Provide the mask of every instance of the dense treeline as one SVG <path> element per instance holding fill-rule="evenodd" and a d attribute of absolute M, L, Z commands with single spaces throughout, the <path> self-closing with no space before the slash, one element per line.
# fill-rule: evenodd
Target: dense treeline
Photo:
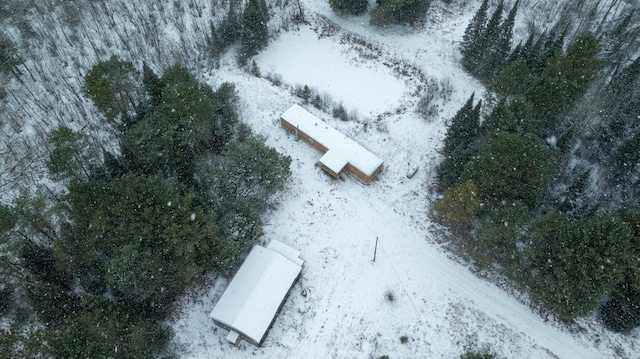
<path fill-rule="evenodd" d="M 371 11 L 370 25 L 383 27 L 394 24 L 415 25 L 423 23 L 432 0 L 376 0 L 376 5 Z M 329 3 L 334 11 L 340 14 L 360 15 L 366 12 L 369 4 L 368 0 L 329 0 Z"/>
<path fill-rule="evenodd" d="M 461 46 L 464 68 L 487 84 L 488 93 L 483 104 L 472 96 L 451 120 L 443 148 L 444 159 L 437 171 L 438 182 L 444 197 L 434 205 L 434 212 L 453 231 L 455 244 L 481 268 L 506 277 L 529 294 L 534 303 L 568 321 L 596 310 L 607 327 L 616 331 L 626 331 L 640 325 L 640 268 L 637 263 L 640 256 L 640 195 L 637 184 L 640 147 L 637 119 L 640 58 L 620 69 L 617 57 L 602 56 L 600 39 L 607 37 L 601 33 L 584 32 L 567 41 L 563 30 L 557 27 L 539 34 L 532 33 L 526 41 L 513 47 L 511 41 L 514 20 L 519 4 L 517 0 L 507 13 L 501 1 L 489 16 L 489 2 L 484 0 L 467 28 Z M 623 17 L 613 27 L 619 33 L 614 40 L 625 41 L 630 17 Z M 615 44 L 606 44 L 612 48 L 621 47 Z"/>
<path fill-rule="evenodd" d="M 282 187 L 289 174 L 290 159 L 267 147 L 237 119 L 235 87 L 227 82 L 216 89 L 197 81 L 193 75 L 180 65 L 169 67 L 160 78 L 145 64 L 141 72 L 130 63 L 114 57 L 94 66 L 85 77 L 84 92 L 118 129 L 120 146 L 118 155 L 94 150 L 85 135 L 65 127 L 55 130 L 50 137 L 51 150 L 47 166 L 52 176 L 66 184 L 67 192 L 51 202 L 46 192 L 20 198 L 13 208 L 3 206 L 0 226 L 6 250 L 3 257 L 2 274 L 7 281 L 0 296 L 3 314 L 13 319 L 12 334 L 0 340 L 0 353 L 30 357 L 42 352 L 60 358 L 85 357 L 98 358 L 171 357 L 166 346 L 172 334 L 162 322 L 172 311 L 175 301 L 188 287 L 201 282 L 207 272 L 227 273 L 239 263 L 261 234 L 261 214 L 266 209 L 269 196 Z M 37 333 L 23 334 L 21 325 L 28 310 L 32 310 L 43 327 Z"/>

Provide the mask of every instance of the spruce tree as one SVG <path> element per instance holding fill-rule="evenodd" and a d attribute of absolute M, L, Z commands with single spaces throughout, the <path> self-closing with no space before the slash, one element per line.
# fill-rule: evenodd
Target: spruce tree
<path fill-rule="evenodd" d="M 533 249 L 535 266 L 538 270 L 534 276 L 531 285 L 531 293 L 532 299 L 566 320 L 584 315 L 597 308 L 598 304 L 624 279 L 626 269 L 631 268 L 637 261 L 637 257 L 632 250 L 633 233 L 628 224 L 615 214 L 604 214 L 584 219 L 569 221 L 560 213 L 552 212 L 533 227 L 535 235 Z"/>
<path fill-rule="evenodd" d="M 378 6 L 372 10 L 371 15 L 370 24 L 377 26 L 386 26 L 394 23 L 399 24 L 404 24 L 413 25 L 421 21 L 425 16 L 432 0 L 378 0 L 377 3 Z"/>
<path fill-rule="evenodd" d="M 475 110 L 473 104 L 475 94 L 472 94 L 463 107 L 459 109 L 455 116 L 452 118 L 450 127 L 448 128 L 444 143 L 444 154 L 449 155 L 458 146 L 468 147 L 475 138 L 477 137 L 479 125 L 479 106 L 482 104 L 479 102 Z"/>
<path fill-rule="evenodd" d="M 368 5 L 368 0 L 329 0 L 332 10 L 340 14 L 360 15 L 366 12 Z"/>
<path fill-rule="evenodd" d="M 473 144 L 479 134 L 479 123 L 481 106 L 482 100 L 475 107 L 473 106 L 474 94 L 472 94 L 465 104 L 458 111 L 452 119 L 445 138 L 443 151 L 445 158 L 441 164 L 437 167 L 437 174 L 438 184 L 445 190 L 450 188 L 459 181 L 465 165 L 478 150 L 477 146 Z"/>
<path fill-rule="evenodd" d="M 543 194 L 543 188 L 549 168 L 547 151 L 537 138 L 530 136 L 523 138 L 517 135 L 503 132 L 481 149 L 465 166 L 460 180 L 472 180 L 478 187 L 479 193 L 484 203 L 495 205 L 504 202 L 509 203 L 520 200 L 533 209 Z"/>
<path fill-rule="evenodd" d="M 465 30 L 462 41 L 460 45 L 460 51 L 463 56 L 462 63 L 465 68 L 469 71 L 478 67 L 478 61 L 481 57 L 481 53 L 483 45 L 480 41 L 483 32 L 486 25 L 488 6 L 488 0 L 483 0 L 481 5 L 470 22 Z"/>
<path fill-rule="evenodd" d="M 495 47 L 494 57 L 490 61 L 489 67 L 490 69 L 490 79 L 493 79 L 504 67 L 511 51 L 511 45 L 513 34 L 513 29 L 515 22 L 515 17 L 518 9 L 519 1 L 516 2 L 510 11 L 507 17 L 500 26 L 498 37 Z"/>
<path fill-rule="evenodd" d="M 146 62 L 143 62 L 143 84 L 146 91 L 150 99 L 150 105 L 153 107 L 157 106 L 160 102 L 164 85 L 157 74 L 148 66 Z"/>
<path fill-rule="evenodd" d="M 504 5 L 503 1 L 500 1 L 497 6 L 481 35 L 480 41 L 482 48 L 482 53 L 477 67 L 473 73 L 477 74 L 483 81 L 490 81 L 493 73 L 493 69 L 500 56 L 499 49 L 501 34 L 502 13 L 504 9 Z"/>
<path fill-rule="evenodd" d="M 268 8 L 264 0 L 249 0 L 244 9 L 242 22 L 243 26 L 241 37 L 241 48 L 239 58 L 241 64 L 245 64 L 249 58 L 255 55 L 265 47 L 268 43 L 268 38 L 269 34 L 267 25 L 269 20 Z"/>

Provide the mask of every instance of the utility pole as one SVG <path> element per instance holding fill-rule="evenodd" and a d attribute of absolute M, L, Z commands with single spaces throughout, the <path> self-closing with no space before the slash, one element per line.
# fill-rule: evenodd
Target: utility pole
<path fill-rule="evenodd" d="M 375 247 L 374 249 L 374 253 L 373 262 L 375 262 L 377 253 L 378 239 L 378 237 L 376 237 Z"/>

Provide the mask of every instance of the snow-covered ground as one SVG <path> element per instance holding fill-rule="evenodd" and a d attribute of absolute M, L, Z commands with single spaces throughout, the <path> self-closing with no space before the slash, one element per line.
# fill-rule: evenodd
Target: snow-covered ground
<path fill-rule="evenodd" d="M 616 335 L 603 331 L 592 317 L 580 321 L 571 330 L 551 320 L 546 320 L 497 286 L 477 277 L 441 249 L 435 236 L 441 230 L 427 216 L 434 199 L 429 190 L 446 128 L 446 122 L 473 92 L 480 96 L 483 87 L 463 72 L 458 64 L 456 45 L 473 11 L 455 14 L 438 8 L 423 31 L 404 28 L 371 29 L 367 17 L 341 18 L 333 15 L 325 3 L 306 1 L 310 23 L 281 34 L 256 60 L 262 74 L 281 75 L 283 84 L 278 86 L 237 69 L 232 55 L 223 59 L 221 67 L 203 76 L 215 86 L 226 80 L 235 83 L 240 93 L 242 118 L 275 149 L 293 158 L 289 186 L 274 200 L 274 207 L 266 216 L 264 243 L 277 239 L 301 250 L 306 268 L 260 349 L 244 342 L 237 348 L 225 342 L 226 332 L 215 326 L 208 315 L 228 282 L 222 278 L 212 279 L 210 288 L 186 297 L 172 324 L 182 358 L 376 358 L 386 354 L 391 358 L 457 358 L 467 348 L 489 347 L 503 358 L 615 358 L 638 357 L 640 353 L 633 336 Z M 335 102 L 359 113 L 358 121 L 343 122 L 306 104 L 305 108 L 360 143 L 385 161 L 385 169 L 368 187 L 351 177 L 346 181 L 333 180 L 314 165 L 320 154 L 279 127 L 279 117 L 291 104 L 302 102 L 291 93 L 296 85 L 308 85 L 320 92 L 328 92 Z M 427 121 L 415 112 L 420 92 L 429 79 L 449 82 L 453 91 L 449 99 L 439 98 L 439 115 Z M 406 177 L 407 169 L 416 163 L 421 167 L 412 179 Z"/>

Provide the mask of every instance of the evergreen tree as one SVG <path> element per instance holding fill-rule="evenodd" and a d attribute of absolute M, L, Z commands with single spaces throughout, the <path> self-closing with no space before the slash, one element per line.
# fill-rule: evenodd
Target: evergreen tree
<path fill-rule="evenodd" d="M 483 264 L 487 269 L 496 263 L 504 269 L 504 273 L 514 279 L 519 280 L 527 272 L 527 268 L 524 264 L 518 247 L 524 240 L 524 229 L 530 219 L 529 208 L 519 200 L 511 203 L 506 203 L 492 210 L 482 221 L 482 225 L 477 233 L 477 240 L 472 251 L 473 258 L 476 264 Z"/>
<path fill-rule="evenodd" d="M 472 94 L 463 107 L 459 109 L 455 116 L 451 119 L 451 124 L 448 129 L 444 142 L 444 154 L 447 155 L 451 154 L 456 147 L 461 146 L 466 148 L 470 145 L 472 141 L 476 139 L 480 122 L 479 115 L 481 100 L 475 108 L 473 107 L 474 94 Z"/>
<path fill-rule="evenodd" d="M 462 63 L 465 68 L 470 71 L 478 67 L 484 45 L 481 41 L 486 24 L 488 9 L 488 0 L 483 0 L 483 1 L 480 7 L 477 11 L 465 30 L 462 41 L 460 45 L 460 51 L 463 56 Z"/>
<path fill-rule="evenodd" d="M 436 177 L 439 185 L 443 191 L 448 189 L 460 182 L 464 168 L 468 161 L 472 159 L 477 154 L 479 150 L 478 146 L 474 144 L 466 148 L 462 146 L 456 147 L 451 153 L 447 154 L 442 162 L 438 166 L 436 170 Z"/>
<path fill-rule="evenodd" d="M 533 132 L 531 131 L 536 128 L 536 119 L 534 115 L 534 111 L 530 102 L 523 96 L 517 96 L 509 100 L 503 99 L 495 105 L 492 111 L 484 120 L 482 125 L 481 132 L 490 136 L 496 136 L 501 133 L 506 132 L 524 136 L 523 135 Z"/>
<path fill-rule="evenodd" d="M 488 2 L 484 0 L 481 6 L 467 27 L 461 45 L 461 52 L 463 56 L 462 63 L 466 70 L 477 76 L 482 80 L 487 82 L 493 80 L 506 64 L 510 56 L 511 50 L 511 44 L 516 13 L 519 5 L 518 0 L 514 5 L 504 22 L 502 19 L 504 8 L 503 0 L 499 2 L 491 17 L 487 21 L 487 14 Z"/>
<path fill-rule="evenodd" d="M 368 0 L 328 0 L 333 10 L 334 11 L 340 14 L 345 14 L 360 15 L 366 12 L 368 5 Z"/>
<path fill-rule="evenodd" d="M 480 112 L 482 101 L 479 101 L 475 108 L 473 105 L 474 94 L 472 94 L 465 104 L 458 111 L 452 119 L 445 138 L 443 151 L 445 158 L 441 164 L 437 167 L 437 176 L 438 184 L 445 190 L 450 188 L 459 181 L 465 165 L 472 156 L 477 153 L 478 149 L 473 143 L 479 135 L 479 126 Z"/>
<path fill-rule="evenodd" d="M 49 155 L 49 159 L 46 163 L 48 169 L 53 178 L 60 180 L 66 179 L 85 180 L 90 178 L 100 159 L 97 153 L 89 143 L 87 136 L 63 126 L 54 130 L 49 138 L 49 142 L 53 147 Z"/>
<path fill-rule="evenodd" d="M 559 33 L 557 28 L 553 27 L 550 32 L 544 32 L 533 45 L 526 57 L 527 64 L 533 75 L 539 76 L 546 67 L 548 62 L 554 55 L 560 51 L 563 51 L 564 41 L 564 33 Z"/>
<path fill-rule="evenodd" d="M 397 24 L 403 24 L 414 25 L 424 19 L 431 2 L 431 0 L 377 0 L 377 7 L 372 10 L 370 24 L 377 26 L 385 26 L 396 23 Z"/>
<path fill-rule="evenodd" d="M 531 85 L 531 78 L 529 69 L 527 66 L 526 61 L 520 59 L 518 60 L 514 60 L 504 67 L 488 87 L 489 90 L 494 92 L 501 98 L 507 98 L 515 96 L 521 96 L 527 94 Z"/>
<path fill-rule="evenodd" d="M 542 144 L 535 138 L 530 137 L 522 138 L 516 135 L 508 133 L 501 133 L 493 140 L 481 148 L 480 152 L 466 164 L 462 176 L 462 180 L 471 180 L 477 185 L 481 199 L 486 203 L 494 205 L 504 202 L 509 203 L 520 200 L 530 207 L 534 207 L 541 196 L 547 173 L 548 167 L 547 152 Z"/>
<path fill-rule="evenodd" d="M 501 0 L 498 4 L 480 36 L 481 49 L 482 53 L 480 56 L 481 60 L 478 65 L 478 67 L 473 69 L 472 73 L 477 74 L 482 80 L 487 81 L 491 80 L 495 65 L 498 60 L 500 55 L 499 51 L 500 47 L 502 15 L 504 8 L 504 2 Z"/>
<path fill-rule="evenodd" d="M 136 108 L 141 102 L 144 97 L 138 71 L 137 72 L 130 61 L 121 61 L 114 55 L 109 60 L 101 62 L 94 66 L 85 76 L 85 81 L 83 89 L 85 93 L 93 102 L 97 109 L 101 111 L 111 122 L 120 116 L 125 116 L 131 113 L 135 113 Z"/>
<path fill-rule="evenodd" d="M 511 46 L 513 34 L 513 29 L 515 22 L 515 18 L 519 4 L 519 0 L 518 0 L 509 12 L 507 17 L 501 24 L 499 28 L 499 34 L 495 48 L 495 53 L 489 64 L 490 72 L 489 79 L 493 79 L 504 67 L 511 52 Z"/>
<path fill-rule="evenodd" d="M 143 62 L 143 84 L 146 91 L 150 99 L 150 105 L 153 109 L 160 103 L 162 96 L 162 92 L 164 88 L 164 84 L 155 72 L 148 66 L 146 62 Z"/>
<path fill-rule="evenodd" d="M 560 111 L 568 105 L 572 103 L 585 92 L 590 82 L 594 77 L 597 70 L 600 66 L 600 62 L 596 57 L 600 49 L 596 38 L 590 32 L 579 38 L 567 48 L 566 54 L 560 50 L 556 50 L 552 58 L 548 62 L 540 76 L 532 87 L 529 97 L 533 105 L 542 121 L 538 133 L 553 131 L 554 124 L 551 122 Z"/>
<path fill-rule="evenodd" d="M 636 261 L 631 267 L 627 269 L 623 280 L 616 287 L 607 301 L 600 306 L 599 311 L 600 317 L 607 328 L 616 332 L 627 332 L 639 326 L 640 326 L 640 281 L 639 277 L 640 269 Z M 633 237 L 631 254 L 634 256 L 640 255 L 640 212 L 635 212 L 628 210 L 622 210 L 617 213 L 623 222 L 628 225 L 632 232 Z"/>
<path fill-rule="evenodd" d="M 201 85 L 183 66 L 176 65 L 166 70 L 161 81 L 166 84 L 161 103 L 141 121 L 127 130 L 123 137 L 122 144 L 123 161 L 124 167 L 132 171 L 152 176 L 159 172 L 168 177 L 175 177 L 186 183 L 191 183 L 194 160 L 199 156 L 210 151 L 219 151 L 231 140 L 238 118 L 235 108 L 235 90 L 232 84 L 224 84 L 216 91 L 205 85 Z"/>
<path fill-rule="evenodd" d="M 567 221 L 564 215 L 555 212 L 548 215 L 534 227 L 534 262 L 537 269 L 531 284 L 531 294 L 533 299 L 562 318 L 569 319 L 584 315 L 595 309 L 605 296 L 623 280 L 626 270 L 635 264 L 636 259 L 631 250 L 632 232 L 628 225 L 614 214 L 604 214 L 581 220 Z"/>
<path fill-rule="evenodd" d="M 433 209 L 436 214 L 458 235 L 464 235 L 468 233 L 472 227 L 472 224 L 475 219 L 475 215 L 479 212 L 482 207 L 478 192 L 478 188 L 470 179 L 445 192 L 442 199 L 435 203 Z"/>
<path fill-rule="evenodd" d="M 269 34 L 267 25 L 269 20 L 269 15 L 267 6 L 265 0 L 249 0 L 245 6 L 243 13 L 241 40 L 241 48 L 239 58 L 241 64 L 245 64 L 249 58 L 255 55 L 265 47 L 268 43 L 268 38 Z"/>

